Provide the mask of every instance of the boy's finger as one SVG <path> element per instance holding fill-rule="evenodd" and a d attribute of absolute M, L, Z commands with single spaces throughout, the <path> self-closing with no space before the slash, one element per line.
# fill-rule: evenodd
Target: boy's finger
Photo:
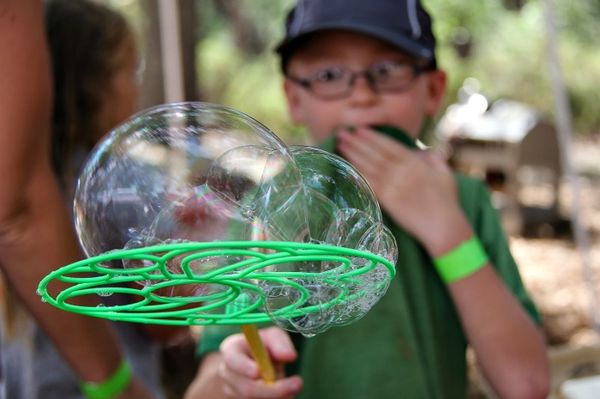
<path fill-rule="evenodd" d="M 337 146 L 341 154 L 347 157 L 360 158 L 370 163 L 379 163 L 382 159 L 382 157 L 378 150 L 372 146 L 370 144 L 364 137 L 360 137 L 356 134 L 345 131 L 340 131 L 338 134 Z"/>
<path fill-rule="evenodd" d="M 339 132 L 338 137 L 338 149 L 342 155 L 352 162 L 355 166 L 360 168 L 358 160 L 362 160 L 365 165 L 361 171 L 366 174 L 370 169 L 379 170 L 387 165 L 400 162 L 414 156 L 409 149 L 405 148 L 402 144 L 369 128 L 357 128 L 354 133 L 344 132 Z"/>
<path fill-rule="evenodd" d="M 371 178 L 376 175 L 377 171 L 381 169 L 380 160 L 368 158 L 367 156 L 361 155 L 360 151 L 356 151 L 355 149 L 348 147 L 342 144 L 339 148 L 340 153 L 344 156 L 344 158 L 352 164 L 367 180 L 370 184 L 374 184 L 372 183 Z"/>
<path fill-rule="evenodd" d="M 260 376 L 258 366 L 255 361 L 251 356 L 250 350 L 245 340 L 244 336 L 240 334 L 228 337 L 221 345 L 220 350 L 222 354 L 224 363 L 227 368 L 238 374 L 254 379 Z"/>
<path fill-rule="evenodd" d="M 351 138 L 338 140 L 338 149 L 341 155 L 355 167 L 367 180 L 375 190 L 374 185 L 383 168 L 389 167 L 393 159 L 389 159 L 379 153 L 367 143 L 361 139 Z"/>
<path fill-rule="evenodd" d="M 448 161 L 447 156 L 448 155 L 443 152 L 438 150 L 428 150 L 423 152 L 427 155 L 427 160 L 434 166 L 446 168 L 448 165 Z"/>
<path fill-rule="evenodd" d="M 274 360 L 278 362 L 290 362 L 295 360 L 297 356 L 297 353 L 290 337 L 288 333 L 276 327 L 270 327 L 259 331 L 260 336 Z"/>
<path fill-rule="evenodd" d="M 370 128 L 361 127 L 356 129 L 356 136 L 364 140 L 372 148 L 382 156 L 382 155 L 387 158 L 398 158 L 410 155 L 412 151 L 396 140 L 382 133 Z"/>

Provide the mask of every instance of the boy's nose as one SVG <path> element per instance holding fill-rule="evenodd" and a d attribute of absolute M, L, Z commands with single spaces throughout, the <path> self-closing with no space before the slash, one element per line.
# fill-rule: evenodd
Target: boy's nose
<path fill-rule="evenodd" d="M 375 101 L 378 94 L 375 88 L 373 83 L 366 74 L 361 74 L 355 77 L 352 87 L 352 91 L 350 97 L 350 101 L 359 104 L 369 104 Z"/>

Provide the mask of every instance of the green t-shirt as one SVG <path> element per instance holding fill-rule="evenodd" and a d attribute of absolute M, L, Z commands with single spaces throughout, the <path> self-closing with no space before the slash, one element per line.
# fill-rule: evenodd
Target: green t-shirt
<path fill-rule="evenodd" d="M 296 366 L 305 383 L 299 398 L 323 399 L 406 398 L 465 398 L 467 393 L 466 339 L 453 303 L 445 286 L 435 270 L 430 257 L 416 241 L 386 217 L 388 226 L 396 237 L 398 248 L 397 274 L 383 298 L 359 321 L 347 326 L 333 328 L 312 338 L 295 337 L 300 355 Z M 488 191 L 483 183 L 461 175 L 457 175 L 461 206 L 484 247 L 493 265 L 510 290 L 535 322 L 539 324 L 540 319 L 533 303 L 526 293 L 495 210 L 491 204 Z M 201 339 L 200 353 L 218 349 L 218 345 L 232 329 L 223 327 L 207 327 Z"/>

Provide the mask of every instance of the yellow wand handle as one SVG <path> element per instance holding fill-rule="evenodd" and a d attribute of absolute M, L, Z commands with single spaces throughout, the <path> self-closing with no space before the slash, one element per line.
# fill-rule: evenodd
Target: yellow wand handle
<path fill-rule="evenodd" d="M 260 373 L 263 380 L 268 383 L 272 383 L 276 381 L 276 376 L 274 368 L 268 353 L 259 335 L 256 325 L 252 324 L 248 324 L 246 325 L 242 325 L 241 328 L 249 345 L 253 355 L 258 364 Z"/>
<path fill-rule="evenodd" d="M 258 333 L 258 329 L 255 324 L 247 324 L 245 325 L 241 325 L 241 328 L 249 345 L 253 355 L 258 364 L 260 373 L 263 380 L 267 383 L 272 383 L 276 381 L 276 376 L 274 368 L 269 355 Z M 266 235 L 259 221 L 255 220 L 253 223 L 252 236 L 252 241 L 263 241 L 266 239 Z M 265 250 L 261 248 L 255 248 L 259 252 L 265 252 Z M 238 303 L 241 303 L 242 299 L 238 297 Z"/>

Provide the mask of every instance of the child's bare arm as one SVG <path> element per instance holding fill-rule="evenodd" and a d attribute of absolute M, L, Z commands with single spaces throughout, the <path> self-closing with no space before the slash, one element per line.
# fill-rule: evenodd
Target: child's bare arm
<path fill-rule="evenodd" d="M 460 315 L 462 323 L 470 343 L 477 355 L 478 361 L 490 383 L 500 397 L 515 398 L 544 398 L 548 395 L 549 373 L 543 336 L 497 275 L 492 266 L 488 265 L 472 275 L 449 285 L 449 290 Z"/>

